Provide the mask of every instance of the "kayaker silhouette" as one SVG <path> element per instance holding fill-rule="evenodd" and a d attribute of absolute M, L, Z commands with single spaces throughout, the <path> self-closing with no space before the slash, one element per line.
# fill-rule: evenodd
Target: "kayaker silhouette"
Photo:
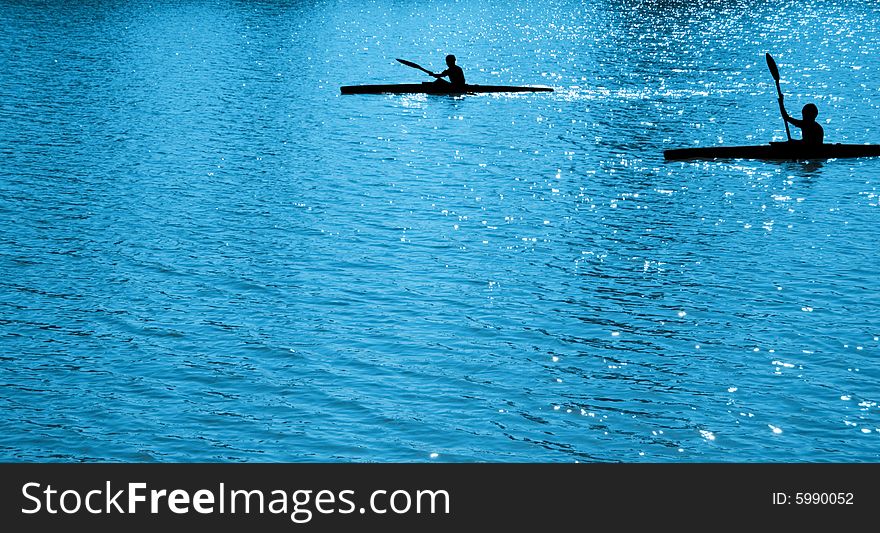
<path fill-rule="evenodd" d="M 806 104 L 802 109 L 802 119 L 797 119 L 790 116 L 785 109 L 783 103 L 783 98 L 780 94 L 780 107 L 782 110 L 785 121 L 801 129 L 802 135 L 802 143 L 810 145 L 819 145 L 823 144 L 824 138 L 824 131 L 820 124 L 815 120 L 818 115 L 818 109 L 816 105 L 811 103 Z"/>
<path fill-rule="evenodd" d="M 815 104 L 809 103 L 802 108 L 802 119 L 796 119 L 790 116 L 785 109 L 778 68 L 774 59 L 768 52 L 766 56 L 767 63 L 776 85 L 780 113 L 785 125 L 786 141 L 782 142 L 771 141 L 765 145 L 727 146 L 716 146 L 684 148 L 664 150 L 664 159 L 668 161 L 734 159 L 749 159 L 803 161 L 816 161 L 827 159 L 871 157 L 880 157 L 880 144 L 858 144 L 824 143 L 824 130 L 816 120 L 819 111 Z M 792 140 L 789 124 L 793 124 L 802 130 L 802 139 Z"/>
<path fill-rule="evenodd" d="M 437 79 L 435 83 L 446 84 L 450 84 L 455 87 L 463 87 L 466 83 L 463 71 L 460 67 L 456 65 L 456 59 L 454 55 L 451 54 L 446 56 L 447 69 L 440 73 L 431 73 L 429 74 Z M 441 78 L 448 77 L 450 81 L 447 81 Z"/>

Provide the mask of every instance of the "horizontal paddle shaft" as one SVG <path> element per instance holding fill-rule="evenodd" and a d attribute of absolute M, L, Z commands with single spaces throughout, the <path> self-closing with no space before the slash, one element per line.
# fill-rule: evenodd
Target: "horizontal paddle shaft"
<path fill-rule="evenodd" d="M 430 75 L 433 75 L 433 72 L 432 72 L 413 62 L 407 60 L 401 59 L 398 58 L 397 61 L 405 65 L 416 69 L 421 70 Z"/>

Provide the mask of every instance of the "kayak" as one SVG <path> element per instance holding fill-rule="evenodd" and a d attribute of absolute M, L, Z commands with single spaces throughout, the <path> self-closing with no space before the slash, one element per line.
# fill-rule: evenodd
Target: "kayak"
<path fill-rule="evenodd" d="M 533 92 L 552 92 L 553 88 L 545 86 L 511 86 L 489 85 L 466 85 L 462 88 L 454 88 L 450 85 L 439 84 L 432 82 L 425 82 L 413 84 L 358 85 L 354 86 L 341 86 L 341 94 L 463 94 L 486 93 Z"/>
<path fill-rule="evenodd" d="M 824 144 L 816 146 L 811 146 L 796 141 L 792 142 L 772 142 L 767 145 L 739 146 L 725 146 L 673 149 L 664 151 L 664 159 L 669 160 L 700 160 L 723 159 L 801 160 L 807 160 L 868 157 L 880 156 L 880 145 L 860 144 Z"/>

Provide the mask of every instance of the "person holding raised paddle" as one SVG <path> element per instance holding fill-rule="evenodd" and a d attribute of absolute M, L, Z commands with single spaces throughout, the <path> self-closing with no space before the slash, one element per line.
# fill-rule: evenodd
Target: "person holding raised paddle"
<path fill-rule="evenodd" d="M 812 103 L 806 104 L 802 109 L 802 119 L 796 119 L 790 116 L 785 109 L 784 104 L 784 97 L 780 85 L 780 76 L 776 62 L 768 52 L 766 58 L 767 64 L 776 84 L 780 111 L 785 123 L 786 134 L 789 142 L 799 142 L 809 145 L 822 145 L 824 141 L 824 131 L 820 124 L 815 120 L 818 115 L 818 109 L 816 105 Z M 792 141 L 788 125 L 790 123 L 801 129 L 802 135 L 802 141 Z"/>
<path fill-rule="evenodd" d="M 797 119 L 790 116 L 785 110 L 782 97 L 780 97 L 780 104 L 785 121 L 801 129 L 802 135 L 802 143 L 810 145 L 821 145 L 824 141 L 824 131 L 822 127 L 816 120 L 818 113 L 818 109 L 816 105 L 812 103 L 805 104 L 802 110 L 802 119 Z"/>

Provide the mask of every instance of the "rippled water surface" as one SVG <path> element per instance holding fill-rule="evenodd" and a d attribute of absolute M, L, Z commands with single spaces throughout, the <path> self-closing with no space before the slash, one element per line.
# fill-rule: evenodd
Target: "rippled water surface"
<path fill-rule="evenodd" d="M 786 136 L 764 54 L 770 51 L 779 65 L 786 105 L 795 116 L 806 102 L 817 103 L 827 142 L 880 143 L 880 4 L 853 1 L 451 1 L 155 2 L 118 0 L 82 3 L 0 1 L 0 384 L 0 459 L 7 461 L 602 461 L 645 462 L 875 461 L 880 459 L 880 277 L 877 260 L 880 160 L 664 162 L 662 150 L 680 147 L 763 143 Z M 342 84 L 425 82 L 427 76 L 394 60 L 401 57 L 440 71 L 446 53 L 455 53 L 470 83 L 554 86 L 554 93 L 463 96 L 341 96 Z"/>

